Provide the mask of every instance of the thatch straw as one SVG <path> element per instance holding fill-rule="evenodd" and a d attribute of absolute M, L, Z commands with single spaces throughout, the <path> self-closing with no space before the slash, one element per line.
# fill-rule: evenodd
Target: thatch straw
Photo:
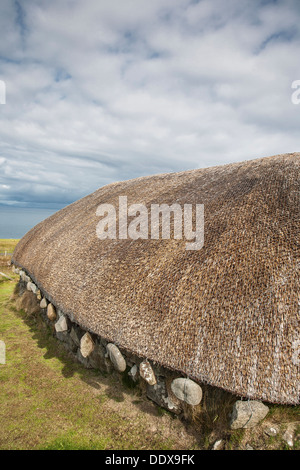
<path fill-rule="evenodd" d="M 83 327 L 136 354 L 181 372 L 197 381 L 202 381 L 246 397 L 289 404 L 299 404 L 300 330 L 299 326 L 300 282 L 299 235 L 300 153 L 294 153 L 204 169 L 141 178 L 109 185 L 59 211 L 35 227 L 22 238 L 14 252 L 13 263 L 24 268 L 50 300 Z M 119 196 L 128 196 L 128 204 L 143 203 L 148 207 L 153 203 L 205 204 L 205 246 L 200 251 L 186 251 L 185 240 L 98 240 L 95 228 L 99 220 L 95 212 L 99 204 L 109 203 L 117 207 Z"/>

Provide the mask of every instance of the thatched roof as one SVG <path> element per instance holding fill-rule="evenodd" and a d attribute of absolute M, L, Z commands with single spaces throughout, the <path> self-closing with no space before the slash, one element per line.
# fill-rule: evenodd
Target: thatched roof
<path fill-rule="evenodd" d="M 299 319 L 300 293 L 299 223 L 300 209 L 300 153 L 294 153 L 204 169 L 146 177 L 111 184 L 61 210 L 38 225 L 25 235 L 16 247 L 13 258 L 15 264 L 24 268 L 50 299 L 81 326 L 138 355 L 152 360 L 166 367 L 177 370 L 195 380 L 217 386 L 243 396 L 267 401 L 295 404 L 299 403 L 300 335 Z M 142 203 L 148 206 L 153 203 L 205 204 L 205 246 L 197 251 L 186 251 L 186 240 L 98 240 L 95 227 L 99 221 L 96 211 L 99 204 L 109 203 L 118 208 L 118 197 L 128 196 L 128 204 Z"/>

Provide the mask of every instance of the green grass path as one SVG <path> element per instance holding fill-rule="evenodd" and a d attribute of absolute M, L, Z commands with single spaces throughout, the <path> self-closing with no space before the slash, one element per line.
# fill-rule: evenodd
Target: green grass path
<path fill-rule="evenodd" d="M 93 371 L 85 369 L 72 360 L 44 326 L 32 318 L 28 318 L 25 313 L 16 311 L 10 298 L 14 290 L 15 282 L 7 281 L 0 281 L 0 339 L 6 343 L 6 364 L 0 366 L 0 449 L 158 449 L 167 449 L 178 448 L 178 444 L 169 439 L 164 439 L 158 429 L 154 432 L 149 429 L 149 422 L 162 418 L 155 415 L 155 406 L 149 408 L 150 414 L 141 411 L 137 404 L 141 398 L 117 392 L 112 383 L 112 378 L 102 378 Z M 161 431 L 164 431 L 162 423 Z"/>

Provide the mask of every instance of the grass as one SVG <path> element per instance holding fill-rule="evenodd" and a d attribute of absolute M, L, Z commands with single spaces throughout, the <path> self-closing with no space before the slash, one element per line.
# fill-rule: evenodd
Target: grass
<path fill-rule="evenodd" d="M 159 432 L 153 433 L 148 429 L 151 416 L 139 411 L 139 406 L 131 404 L 135 397 L 125 397 L 125 403 L 120 403 L 111 398 L 112 383 L 92 370 L 88 370 L 73 360 L 44 326 L 40 325 L 36 318 L 28 316 L 22 311 L 17 311 L 11 299 L 16 283 L 12 281 L 2 281 L 0 285 L 0 339 L 6 343 L 6 365 L 0 364 L 0 449 L 115 449 L 177 449 L 179 444 L 170 439 L 164 439 Z M 137 409 L 132 417 L 132 407 Z"/>
<path fill-rule="evenodd" d="M 26 315 L 24 311 L 18 311 L 12 298 L 18 276 L 13 274 L 9 266 L 11 257 L 0 257 L 1 271 L 12 277 L 12 282 L 0 276 L 0 338 L 6 344 L 6 364 L 0 364 L 0 449 L 56 449 L 60 450 L 79 449 L 94 450 L 115 449 L 170 449 L 178 447 L 169 439 L 162 438 L 161 434 L 149 431 L 147 414 L 138 412 L 138 406 L 126 401 L 111 379 L 110 380 L 76 363 L 37 318 Z M 0 252 L 8 251 L 12 253 L 18 240 L 0 240 Z M 134 417 L 126 416 L 127 407 L 137 407 Z"/>
<path fill-rule="evenodd" d="M 300 406 L 285 406 L 276 404 L 272 404 L 271 406 L 270 404 L 270 410 L 268 414 L 268 418 L 272 418 L 273 422 L 279 424 L 282 422 L 286 422 L 288 421 L 293 422 L 297 422 L 297 420 L 300 424 Z"/>
<path fill-rule="evenodd" d="M 7 252 L 11 253 L 13 252 L 15 247 L 19 240 L 17 239 L 0 239 L 0 253 L 3 252 L 7 251 Z"/>
<path fill-rule="evenodd" d="M 228 442 L 228 449 L 231 450 L 236 449 L 234 448 L 239 448 L 243 439 L 245 432 L 245 430 L 243 429 L 239 429 L 232 431 Z"/>

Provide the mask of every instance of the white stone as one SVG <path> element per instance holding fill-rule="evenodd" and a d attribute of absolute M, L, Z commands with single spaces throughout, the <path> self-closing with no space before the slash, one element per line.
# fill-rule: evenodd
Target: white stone
<path fill-rule="evenodd" d="M 164 397 L 162 397 L 162 399 L 164 403 L 170 411 L 172 411 L 177 412 L 178 408 L 178 406 L 173 403 L 172 399 L 168 396 Z"/>
<path fill-rule="evenodd" d="M 128 373 L 128 375 L 134 380 L 132 381 L 137 381 L 138 377 L 138 368 L 136 364 L 133 365 L 133 366 Z"/>
<path fill-rule="evenodd" d="M 276 427 L 269 427 L 265 429 L 265 433 L 269 436 L 276 436 L 278 433 L 278 428 Z"/>
<path fill-rule="evenodd" d="M 80 351 L 83 357 L 85 358 L 89 356 L 93 351 L 95 347 L 95 345 L 89 332 L 86 332 L 82 337 L 80 341 Z"/>
<path fill-rule="evenodd" d="M 257 425 L 261 421 L 265 418 L 269 410 L 269 408 L 261 402 L 253 400 L 246 401 L 238 400 L 234 405 L 231 417 L 231 421 L 230 425 L 231 429 L 247 428 L 251 428 Z"/>
<path fill-rule="evenodd" d="M 224 447 L 224 442 L 221 438 L 220 440 L 217 440 L 214 444 L 212 448 L 212 450 L 222 450 Z"/>
<path fill-rule="evenodd" d="M 6 346 L 4 341 L 0 340 L 0 364 L 4 365 L 5 363 L 6 365 Z"/>
<path fill-rule="evenodd" d="M 45 297 L 41 300 L 40 304 L 40 308 L 44 309 L 47 308 L 47 301 Z"/>
<path fill-rule="evenodd" d="M 119 349 L 115 344 L 111 343 L 108 343 L 106 347 L 108 355 L 116 370 L 120 372 L 124 372 L 126 369 L 126 362 L 122 354 Z"/>
<path fill-rule="evenodd" d="M 55 328 L 56 332 L 63 332 L 68 330 L 68 326 L 66 317 L 62 315 L 63 316 L 60 316 L 58 320 L 55 324 Z"/>
<path fill-rule="evenodd" d="M 142 378 L 150 385 L 154 385 L 157 383 L 155 375 L 153 370 L 148 360 L 144 360 L 140 365 L 139 367 L 139 371 Z"/>
<path fill-rule="evenodd" d="M 30 288 L 33 293 L 36 294 L 37 294 L 38 290 L 38 288 L 32 281 L 30 284 Z"/>
<path fill-rule="evenodd" d="M 185 402 L 190 405 L 196 406 L 201 402 L 202 398 L 202 389 L 198 384 L 191 380 L 187 378 L 177 378 L 172 381 L 171 385 L 171 389 L 175 396 L 179 399 Z"/>
<path fill-rule="evenodd" d="M 284 433 L 282 437 L 284 441 L 288 444 L 288 446 L 292 448 L 294 445 L 294 432 L 293 428 L 289 427 L 288 427 L 286 431 Z"/>
<path fill-rule="evenodd" d="M 30 277 L 26 275 L 25 271 L 21 270 L 20 272 L 20 276 L 22 280 L 22 281 L 26 283 L 31 282 L 31 281 Z"/>

